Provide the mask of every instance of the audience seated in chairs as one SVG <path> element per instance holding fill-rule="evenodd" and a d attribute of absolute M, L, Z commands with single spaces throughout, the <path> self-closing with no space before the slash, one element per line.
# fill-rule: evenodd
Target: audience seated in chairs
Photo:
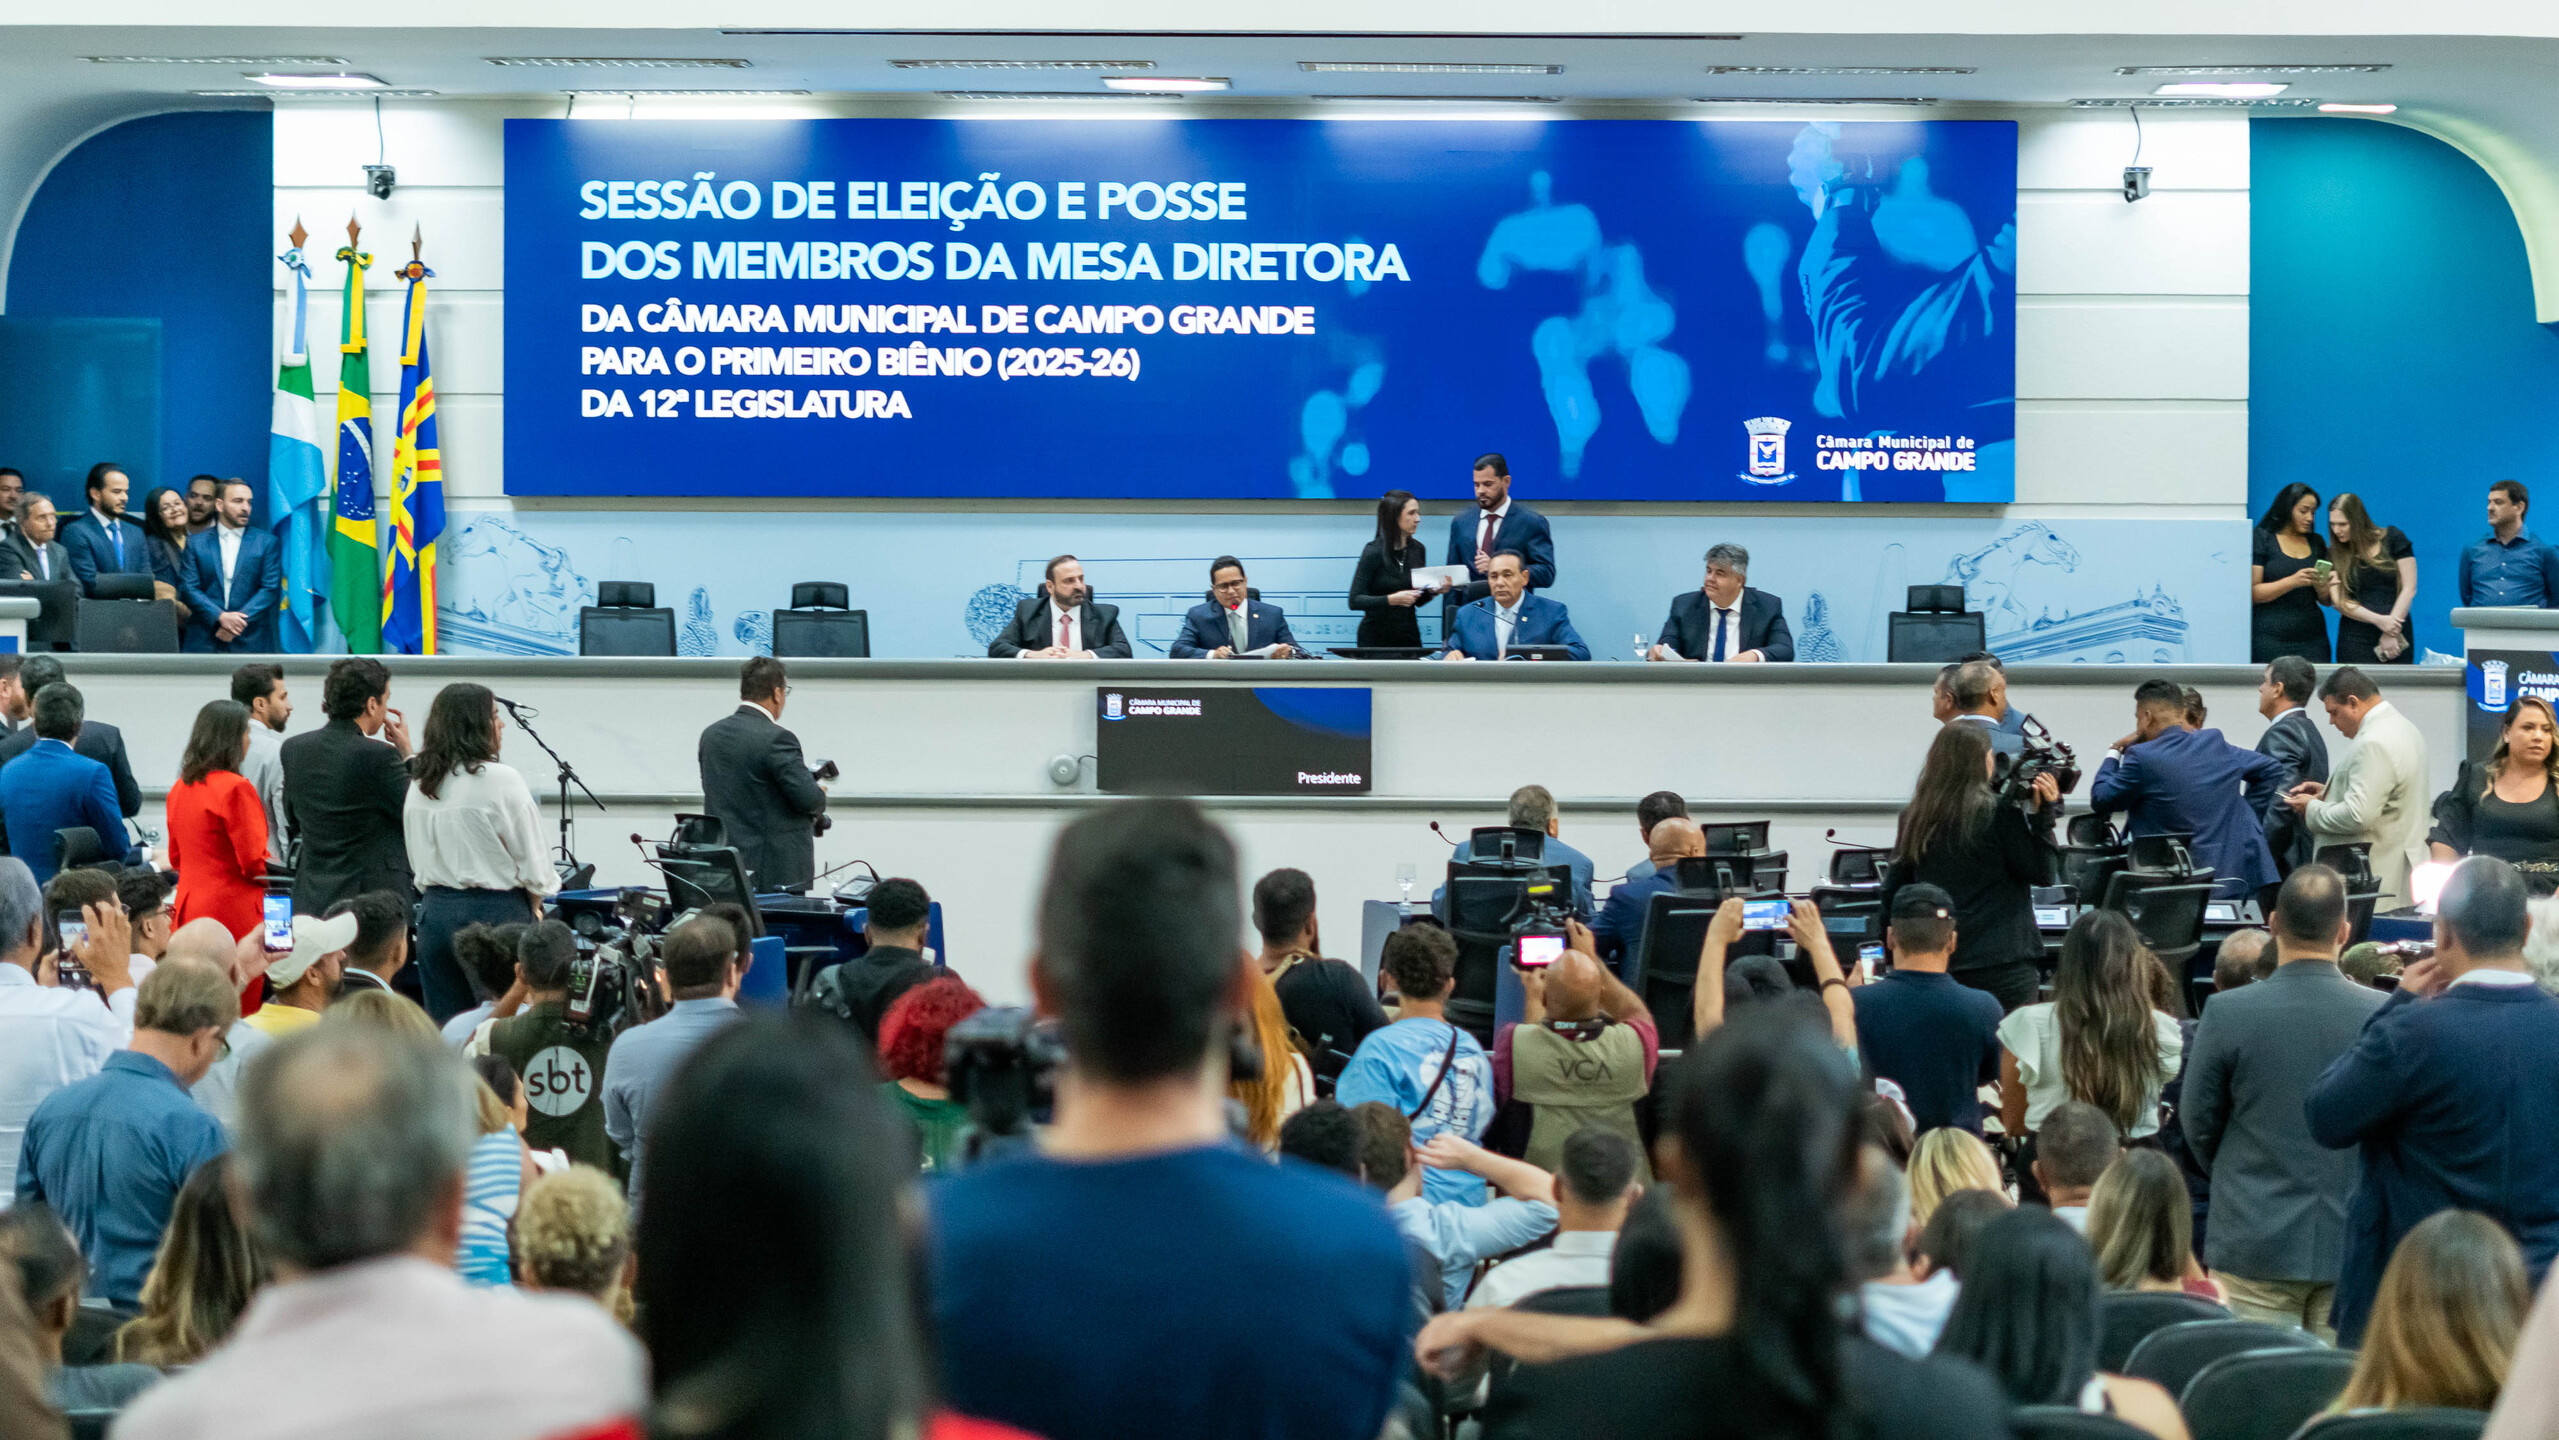
<path fill-rule="evenodd" d="M 2016 1405 L 2069 1406 L 2087 1413 L 2114 1415 L 2164 1440 L 2186 1440 L 2187 1433 L 2173 1398 L 2153 1382 L 2098 1372 L 2098 1271 L 2094 1255 L 2079 1234 L 2052 1214 L 2034 1207 L 2021 1207 L 1992 1219 L 1981 1231 L 1963 1268 L 1961 1290 L 1935 1353 L 1970 1359 L 1990 1369 Z"/>
<path fill-rule="evenodd" d="M 1322 956 L 1315 887 L 1304 871 L 1284 867 L 1267 873 L 1253 886 L 1251 920 L 1262 941 L 1257 965 L 1273 982 L 1287 1023 L 1305 1045 L 1319 1095 L 1328 1095 L 1361 1043 L 1390 1022 L 1371 985 L 1355 964 Z"/>
<path fill-rule="evenodd" d="M 813 984 L 810 1002 L 832 1012 L 858 1030 L 868 1044 L 876 1046 L 883 1017 L 893 1002 L 908 989 L 946 973 L 925 955 L 932 900 L 920 883 L 899 876 L 880 881 L 868 894 L 864 933 L 869 947 L 862 956 L 821 970 Z"/>
<path fill-rule="evenodd" d="M 1417 1144 L 1448 1132 L 1468 1141 L 1481 1141 L 1497 1110 L 1491 1060 L 1476 1039 L 1444 1018 L 1456 985 L 1457 946 L 1447 931 L 1434 925 L 1409 925 L 1388 936 L 1381 951 L 1380 975 L 1398 997 L 1397 1020 L 1364 1039 L 1336 1085 L 1335 1098 L 1350 1108 L 1374 1100 L 1409 1118 Z M 1485 1194 L 1482 1181 L 1471 1173 L 1436 1167 L 1425 1179 L 1424 1192 L 1430 1199 L 1475 1202 Z"/>
<path fill-rule="evenodd" d="M 1924 1357 L 1932 1351 L 1958 1294 L 1958 1279 L 1950 1269 L 1934 1268 L 1926 1276 L 1919 1275 L 1912 1257 L 1913 1230 L 1907 1180 L 1882 1149 L 1870 1144 L 1861 1151 L 1861 1182 L 1842 1212 L 1842 1237 L 1851 1276 L 1857 1283 L 1864 1334 L 1876 1343 L 1909 1357 Z"/>
<path fill-rule="evenodd" d="M 70 744 L 75 753 L 107 766 L 113 784 L 117 811 L 128 819 L 139 815 L 143 799 L 141 787 L 133 774 L 121 732 L 115 725 L 83 715 Z M 29 654 L 21 664 L 18 677 L 26 708 L 9 716 L 18 727 L 0 739 L 0 767 L 4 767 L 38 742 L 42 734 L 31 724 L 34 696 L 49 686 L 67 681 L 62 660 L 53 654 Z"/>
<path fill-rule="evenodd" d="M 1440 1305 L 1449 1310 L 1462 1305 L 1476 1265 L 1522 1248 L 1550 1234 L 1557 1225 L 1553 1175 L 1525 1162 L 1495 1154 L 1447 1130 L 1417 1146 L 1409 1120 L 1391 1105 L 1369 1100 L 1351 1108 L 1363 1126 L 1363 1173 L 1368 1184 L 1384 1192 L 1388 1211 L 1408 1245 L 1429 1258 L 1441 1279 Z M 1433 1201 L 1425 1196 L 1424 1173 L 1430 1169 L 1456 1170 L 1475 1176 L 1504 1193 L 1481 1202 Z"/>
<path fill-rule="evenodd" d="M 2225 1301 L 2221 1289 L 2206 1273 L 2192 1250 L 2192 1211 L 2185 1180 L 2174 1161 L 2157 1149 L 2133 1149 L 2122 1152 L 2095 1184 L 2087 1209 L 2086 1236 L 2097 1255 L 2102 1283 L 2111 1290 L 2181 1292 L 2219 1303 Z"/>
<path fill-rule="evenodd" d="M 172 1369 L 196 1364 L 225 1340 L 252 1299 L 272 1278 L 265 1249 L 239 1213 L 231 1183 L 235 1160 L 227 1151 L 197 1167 L 180 1191 L 141 1294 L 139 1316 L 116 1330 L 112 1352 L 115 1360 Z"/>
<path fill-rule="evenodd" d="M 635 1342 L 586 1300 L 473 1287 L 429 1256 L 450 1255 L 461 1230 L 466 1158 L 473 1142 L 475 1081 L 449 1049 L 360 1024 L 326 1024 L 283 1038 L 249 1071 L 242 1091 L 237 1183 L 264 1249 L 293 1276 L 267 1286 L 218 1351 L 137 1399 L 118 1426 L 120 1440 L 244 1440 L 281 1434 L 469 1434 L 489 1440 L 531 1440 L 637 1413 L 644 1399 L 645 1363 Z"/>
<path fill-rule="evenodd" d="M 1960 1190 L 1947 1195 L 1919 1232 L 1914 1244 L 1913 1273 L 1923 1280 L 1941 1272 L 1953 1275 L 1959 1283 L 1984 1228 L 1994 1219 L 2014 1208 L 2004 1195 L 1991 1189 Z"/>
<path fill-rule="evenodd" d="M 2045 1129 L 2036 1136 L 2035 1155 L 2028 1172 L 2037 1185 L 2038 1195 L 2053 1213 L 2084 1235 L 2088 1227 L 2088 1210 L 2095 1186 L 2121 1153 L 2121 1138 L 2112 1121 L 2092 1104 L 2066 1100 L 2047 1116 Z"/>
<path fill-rule="evenodd" d="M 1292 1041 L 1292 1032 L 1272 981 L 1254 965 L 1242 981 L 1251 990 L 1251 1014 L 1247 1025 L 1260 1063 L 1260 1073 L 1249 1078 L 1237 1073 L 1228 1082 L 1228 1096 L 1243 1106 L 1246 1122 L 1242 1138 L 1266 1152 L 1277 1153 L 1280 1131 L 1286 1119 L 1317 1099 L 1313 1072 Z"/>
<path fill-rule="evenodd" d="M 1442 1374 L 1476 1362 L 1486 1348 L 1528 1361 L 1489 1408 L 1484 1427 L 1493 1440 L 1726 1436 L 1814 1436 L 1864 1432 L 1916 1437 L 1991 1435 L 2003 1432 L 2005 1404 L 1989 1378 L 1960 1361 L 1904 1358 L 1843 1330 L 1837 1301 L 1849 1284 L 1837 1212 L 1859 1180 L 1858 1077 L 1830 1037 L 1786 1008 L 1759 1006 L 1705 1036 L 1670 1070 L 1667 1129 L 1681 1162 L 1668 1168 L 1685 1259 L 1678 1301 L 1645 1323 L 1478 1308 L 1433 1319 L 1414 1344 L 1423 1365 Z"/>
<path fill-rule="evenodd" d="M 410 959 L 409 930 L 413 910 L 395 891 L 379 890 L 363 892 L 332 905 L 323 918 L 352 914 L 358 921 L 357 937 L 349 944 L 342 965 L 341 994 L 367 989 L 392 993 L 394 980 Z"/>
<path fill-rule="evenodd" d="M 292 948 L 265 969 L 270 996 L 260 1009 L 244 1018 L 244 1022 L 276 1039 L 316 1024 L 339 988 L 345 954 L 359 932 L 359 921 L 350 914 L 327 919 L 298 914 L 292 919 Z"/>
<path fill-rule="evenodd" d="M 957 976 L 947 974 L 904 991 L 883 1016 L 877 1054 L 883 1076 L 882 1092 L 914 1132 L 922 1171 L 930 1174 L 955 1168 L 961 1160 L 960 1143 L 971 1118 L 966 1105 L 952 1098 L 946 1069 L 946 1039 L 949 1029 L 986 1006 L 982 998 Z"/>
<path fill-rule="evenodd" d="M 2488 1410 L 2497 1405 L 2531 1300 L 2522 1254 L 2510 1236 L 2494 1221 L 2474 1211 L 2440 1211 L 2412 1229 L 2396 1249 L 2384 1273 L 2350 1381 L 2334 1408 L 2337 1413 L 2434 1407 Z"/>
<path fill-rule="evenodd" d="M 621 1187 L 607 1174 L 590 1166 L 574 1165 L 537 1178 L 524 1192 L 514 1218 L 512 1244 L 518 1283 L 525 1289 L 583 1295 L 603 1306 L 617 1321 L 629 1326 L 633 1313 L 631 1286 L 636 1263 L 631 1215 Z"/>
<path fill-rule="evenodd" d="M 1562 1288 L 1607 1287 L 1614 1250 L 1629 1211 L 1645 1190 L 1641 1143 L 1608 1129 L 1590 1128 L 1574 1132 L 1562 1144 L 1553 1186 L 1557 1219 L 1552 1244 L 1495 1264 L 1476 1285 L 1466 1300 L 1467 1306 L 1509 1305 L 1538 1292 Z"/>
<path fill-rule="evenodd" d="M 1962 1130 L 1945 1127 L 1923 1131 L 1917 1138 L 1911 1162 L 1907 1168 L 1914 1224 L 1926 1227 L 1939 1205 L 1955 1194 L 1968 1189 L 1985 1190 L 2006 1199 L 1997 1157 L 1980 1137 Z"/>
<path fill-rule="evenodd" d="M 0 1259 L 11 1263 L 0 1269 L 0 1282 L 17 1291 L 33 1321 L 39 1357 L 47 1368 L 45 1387 L 48 1400 L 61 1411 L 119 1410 L 135 1396 L 162 1379 L 159 1369 L 135 1363 L 66 1366 L 62 1346 L 79 1310 L 88 1267 L 74 1236 L 50 1207 L 41 1202 L 23 1201 L 0 1213 Z"/>
<path fill-rule="evenodd" d="M 1593 952 L 1593 932 L 1578 922 L 1568 922 L 1568 949 L 1550 966 L 1527 970 L 1520 976 L 1526 1000 L 1522 1020 L 1498 1031 L 1492 1058 L 1496 1097 L 1528 1104 L 1533 1118 L 1523 1158 L 1542 1169 L 1560 1172 L 1567 1139 L 1593 1126 L 1619 1134 L 1637 1149 L 1636 1179 L 1649 1185 L 1653 1174 L 1641 1155 L 1642 1137 L 1635 1106 L 1650 1092 L 1660 1043 L 1654 1021 L 1643 999 L 1607 971 Z"/>

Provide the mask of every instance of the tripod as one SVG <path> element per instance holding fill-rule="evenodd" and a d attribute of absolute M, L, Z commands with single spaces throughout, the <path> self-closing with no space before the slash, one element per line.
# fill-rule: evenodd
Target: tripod
<path fill-rule="evenodd" d="M 559 793 L 559 815 L 560 837 L 555 860 L 564 882 L 582 868 L 574 852 L 574 801 L 572 787 L 594 803 L 601 813 L 608 809 L 578 775 L 568 761 L 544 739 L 529 722 L 529 717 L 540 712 L 508 700 L 498 699 L 497 703 L 504 708 L 517 724 L 556 764 Z"/>

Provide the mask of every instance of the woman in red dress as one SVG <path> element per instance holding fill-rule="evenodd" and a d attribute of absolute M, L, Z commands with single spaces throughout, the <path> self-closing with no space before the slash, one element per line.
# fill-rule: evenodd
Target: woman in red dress
<path fill-rule="evenodd" d="M 182 927 L 195 918 L 209 916 L 221 922 L 236 940 L 261 927 L 269 835 L 265 811 L 254 785 L 239 772 L 248 748 L 248 709 L 232 700 L 216 700 L 200 709 L 183 758 L 178 783 L 167 796 L 166 811 L 170 863 L 177 873 L 174 925 Z"/>

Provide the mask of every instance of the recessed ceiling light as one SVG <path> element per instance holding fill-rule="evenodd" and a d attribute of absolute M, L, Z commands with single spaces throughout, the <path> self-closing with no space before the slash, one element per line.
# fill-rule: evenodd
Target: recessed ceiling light
<path fill-rule="evenodd" d="M 1392 61 L 1299 61 L 1298 67 L 1301 72 L 1336 74 L 1552 75 L 1564 73 L 1564 67 L 1559 64 Z"/>
<path fill-rule="evenodd" d="M 2277 95 L 2290 88 L 2286 82 L 2172 82 L 2158 86 L 2152 93 L 2158 96 L 2210 97 L 2228 99 L 2261 99 Z"/>
<path fill-rule="evenodd" d="M 2209 108 L 2220 109 L 2294 109 L 2314 107 L 2322 102 L 2314 98 L 2208 98 L 2091 97 L 2073 99 L 2068 103 L 2075 108 L 2125 108 L 2158 109 Z"/>
<path fill-rule="evenodd" d="M 327 56 L 164 56 L 102 55 L 83 57 L 92 63 L 192 65 L 199 64 L 258 67 L 305 67 L 344 66 L 352 62 L 343 57 Z"/>
<path fill-rule="evenodd" d="M 1072 102 L 1101 102 L 1119 104 L 1146 101 L 1178 100 L 1183 97 L 1176 93 L 1154 95 L 1087 91 L 1053 92 L 1031 91 L 946 91 L 936 92 L 940 98 L 959 101 Z"/>
<path fill-rule="evenodd" d="M 196 90 L 186 93 L 196 98 L 249 98 L 277 102 L 310 102 L 395 99 L 417 99 L 435 97 L 442 93 L 434 89 L 412 88 L 385 88 L 383 89 L 303 91 L 285 90 Z"/>
<path fill-rule="evenodd" d="M 684 69 L 742 69 L 751 67 L 752 61 L 740 58 L 621 57 L 591 57 L 569 56 L 540 57 L 507 56 L 503 57 L 486 57 L 486 63 L 503 67 L 563 68 Z"/>
<path fill-rule="evenodd" d="M 750 90 L 744 89 L 669 89 L 583 88 L 563 93 L 579 97 L 604 96 L 643 98 L 687 97 L 750 98 L 770 98 L 806 96 L 814 92 L 804 89 Z"/>
<path fill-rule="evenodd" d="M 2346 103 L 2321 103 L 2316 107 L 2321 113 L 2385 115 L 2393 114 L 2398 107 L 2391 103 L 2360 104 Z"/>
<path fill-rule="evenodd" d="M 1562 97 L 1531 95 L 1448 95 L 1318 94 L 1308 98 L 1319 101 L 1343 102 L 1446 103 L 1479 104 L 1559 104 Z"/>
<path fill-rule="evenodd" d="M 1941 103 L 1937 97 L 1843 97 L 1707 96 L 1691 98 L 1691 103 L 1701 104 L 1778 106 L 1782 107 L 1862 105 L 1885 106 L 1934 106 Z"/>
<path fill-rule="evenodd" d="M 1187 77 L 1158 76 L 1108 75 L 1101 78 L 1103 86 L 1115 91 L 1139 93 L 1171 93 L 1182 94 L 1226 91 L 1232 84 L 1226 77 L 1191 76 Z"/>
<path fill-rule="evenodd" d="M 243 77 L 261 85 L 280 90 L 327 91 L 378 91 L 390 88 L 379 77 L 359 72 L 267 72 L 247 74 Z"/>
<path fill-rule="evenodd" d="M 2379 73 L 2392 67 L 2386 63 L 2280 63 L 2257 65 L 2170 65 L 2118 67 L 2114 73 L 2127 76 L 2162 75 L 2223 76 L 2333 74 L 2340 73 Z"/>
<path fill-rule="evenodd" d="M 1031 71 L 1138 71 L 1155 69 L 1156 62 L 1148 60 L 946 59 L 893 59 L 887 63 L 898 69 L 936 71 L 959 70 Z"/>
<path fill-rule="evenodd" d="M 1776 66 L 1713 65 L 1705 68 L 1708 74 L 1818 76 L 1898 75 L 1968 75 L 1977 73 L 1976 66 Z"/>

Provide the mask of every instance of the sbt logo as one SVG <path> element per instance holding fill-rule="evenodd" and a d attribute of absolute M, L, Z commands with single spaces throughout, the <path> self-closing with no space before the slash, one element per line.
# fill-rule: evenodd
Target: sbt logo
<path fill-rule="evenodd" d="M 579 1052 L 567 1046 L 552 1046 L 533 1055 L 521 1077 L 530 1107 L 548 1116 L 566 1116 L 579 1110 L 595 1094 L 596 1078 L 591 1066 Z"/>

